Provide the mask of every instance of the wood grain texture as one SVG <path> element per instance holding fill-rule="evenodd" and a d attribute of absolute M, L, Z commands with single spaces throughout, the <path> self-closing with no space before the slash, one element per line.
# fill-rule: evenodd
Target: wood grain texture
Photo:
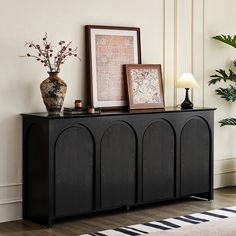
<path fill-rule="evenodd" d="M 56 142 L 55 151 L 55 215 L 58 216 L 74 215 L 79 213 L 88 211 L 93 209 L 93 205 L 94 201 L 93 196 L 93 184 L 94 153 L 93 140 L 91 135 L 87 129 L 80 125 L 71 127 L 63 131 Z"/>
<path fill-rule="evenodd" d="M 173 198 L 175 193 L 175 136 L 174 131 L 169 123 L 164 120 L 159 120 L 154 122 L 146 129 L 143 140 L 143 200 L 144 202 L 160 200 Z"/>
<path fill-rule="evenodd" d="M 212 138 L 214 109 L 205 109 L 199 112 L 194 109 L 190 111 L 183 110 L 179 111 L 150 112 L 143 114 L 123 113 L 85 117 L 57 117 L 57 119 L 46 118 L 33 114 L 24 117 L 24 133 L 34 124 L 41 127 L 38 132 L 44 131 L 41 136 L 42 145 L 38 145 L 38 133 L 34 131 L 31 135 L 29 145 L 25 134 L 23 145 L 28 154 L 23 157 L 25 163 L 24 168 L 24 205 L 24 213 L 22 218 L 51 227 L 53 223 L 62 217 L 99 212 L 112 209 L 140 205 L 149 202 L 180 198 L 184 196 L 194 196 L 212 199 L 212 171 L 213 145 L 208 145 Z M 46 186 L 45 191 L 38 192 L 34 186 L 35 182 L 39 187 Z M 32 167 L 33 171 L 37 166 L 37 175 L 32 179 L 33 174 L 28 174 Z M 47 193 L 46 197 L 39 198 L 43 192 Z M 35 151 L 46 155 L 34 155 Z M 181 187 L 184 194 L 180 194 Z M 27 184 L 30 180 L 31 185 Z"/>
<path fill-rule="evenodd" d="M 132 129 L 128 125 L 123 122 L 117 122 L 108 128 L 104 134 L 101 143 L 101 207 L 104 208 L 118 207 L 124 205 L 131 205 L 135 204 L 136 179 L 136 138 L 134 133 Z"/>
<path fill-rule="evenodd" d="M 210 177 L 209 169 L 210 163 L 210 154 L 211 145 L 210 132 L 206 122 L 199 118 L 193 118 L 187 122 L 182 130 L 181 135 L 181 196 L 186 196 L 190 194 L 205 192 L 209 191 Z"/>
<path fill-rule="evenodd" d="M 61 221 L 54 225 L 53 229 L 47 229 L 43 226 L 32 223 L 28 221 L 17 221 L 4 223 L 0 224 L 0 235 L 3 236 L 63 236 L 76 235 L 103 230 L 126 225 L 134 224 L 166 218 L 187 214 L 195 213 L 218 208 L 231 206 L 236 204 L 236 187 L 230 187 L 221 189 L 215 190 L 215 197 L 213 201 L 204 201 L 192 198 L 181 200 L 148 205 L 141 207 L 133 208 L 128 212 L 124 212 L 124 210 L 114 211 L 109 211 L 105 213 L 96 214 L 85 216 L 78 218 L 71 218 L 67 221 Z"/>

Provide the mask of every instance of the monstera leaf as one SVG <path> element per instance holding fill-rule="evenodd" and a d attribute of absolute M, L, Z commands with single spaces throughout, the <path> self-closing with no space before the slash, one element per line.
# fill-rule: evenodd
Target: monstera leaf
<path fill-rule="evenodd" d="M 231 46 L 235 48 L 236 48 L 236 35 L 232 36 L 229 35 L 225 35 L 221 34 L 223 35 L 218 35 L 213 37 L 213 39 L 215 39 Z"/>
<path fill-rule="evenodd" d="M 222 69 L 216 70 L 217 73 L 211 76 L 212 79 L 208 82 L 208 85 L 214 85 L 219 82 L 223 81 L 224 82 L 229 82 L 234 83 L 234 87 L 231 83 L 227 88 L 221 88 L 223 87 L 218 88 L 215 90 L 216 94 L 227 101 L 231 101 L 232 102 L 236 101 L 236 75 L 233 71 L 229 69 L 229 73 L 226 73 L 226 71 Z M 232 35 L 225 35 L 221 34 L 223 35 L 218 35 L 213 37 L 213 39 L 217 40 L 233 47 L 236 48 L 236 35 L 230 36 Z M 236 126 L 236 118 L 227 118 L 220 121 L 218 122 L 223 126 L 228 126 L 228 125 L 232 126 Z M 233 64 L 236 68 L 236 60 L 234 60 Z"/>
<path fill-rule="evenodd" d="M 230 126 L 228 125 L 232 126 L 236 126 L 236 119 L 234 118 L 228 118 L 224 119 L 218 122 L 222 125 L 220 125 L 221 127 L 224 126 Z"/>
<path fill-rule="evenodd" d="M 218 73 L 213 75 L 210 77 L 215 79 L 211 79 L 208 83 L 208 85 L 214 84 L 221 81 L 222 79 L 224 82 L 229 81 L 236 82 L 236 74 L 231 70 L 229 70 L 229 74 L 228 74 L 224 71 L 226 70 L 220 69 L 215 71 Z"/>
<path fill-rule="evenodd" d="M 227 101 L 232 101 L 233 103 L 236 99 L 236 88 L 233 86 L 231 85 L 227 88 L 219 88 L 215 90 L 217 95 L 221 96 L 221 98 L 223 98 Z"/>

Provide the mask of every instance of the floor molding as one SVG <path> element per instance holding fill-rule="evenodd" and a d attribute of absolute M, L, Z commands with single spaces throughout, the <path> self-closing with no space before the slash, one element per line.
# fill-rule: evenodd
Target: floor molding
<path fill-rule="evenodd" d="M 24 185 L 22 184 L 24 183 L 11 183 L 7 184 L 0 184 L 0 188 L 7 187 L 20 186 Z"/>
<path fill-rule="evenodd" d="M 12 204 L 21 203 L 24 201 L 21 199 L 17 199 L 15 200 L 4 200 L 0 201 L 0 205 Z"/>

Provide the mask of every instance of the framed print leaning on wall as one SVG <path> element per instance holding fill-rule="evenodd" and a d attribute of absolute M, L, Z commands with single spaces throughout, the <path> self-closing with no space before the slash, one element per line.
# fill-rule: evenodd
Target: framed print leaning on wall
<path fill-rule="evenodd" d="M 127 105 L 127 100 L 125 90 L 125 75 L 123 65 L 126 64 L 137 64 L 141 63 L 140 34 L 140 29 L 131 27 L 101 26 L 89 25 L 85 26 L 86 48 L 87 65 L 88 83 L 88 93 L 91 106 L 102 108 L 108 108 L 123 107 Z"/>
<path fill-rule="evenodd" d="M 129 107 L 131 109 L 138 109 L 159 108 L 164 108 L 164 98 L 162 80 L 161 65 L 157 64 L 150 64 L 136 65 L 132 64 L 130 65 L 126 65 L 126 75 L 128 95 Z"/>

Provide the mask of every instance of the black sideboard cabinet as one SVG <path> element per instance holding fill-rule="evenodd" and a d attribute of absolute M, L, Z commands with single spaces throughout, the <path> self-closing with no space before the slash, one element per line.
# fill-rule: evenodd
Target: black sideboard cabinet
<path fill-rule="evenodd" d="M 22 114 L 23 118 L 23 218 L 51 227 L 54 221 L 59 218 L 90 213 L 99 211 L 162 201 L 190 196 L 198 196 L 209 200 L 213 199 L 213 131 L 214 109 L 208 108 L 201 108 L 190 110 L 182 110 L 174 108 L 150 110 L 131 112 L 105 112 L 98 115 L 69 115 L 49 116 L 45 113 L 27 114 Z"/>

